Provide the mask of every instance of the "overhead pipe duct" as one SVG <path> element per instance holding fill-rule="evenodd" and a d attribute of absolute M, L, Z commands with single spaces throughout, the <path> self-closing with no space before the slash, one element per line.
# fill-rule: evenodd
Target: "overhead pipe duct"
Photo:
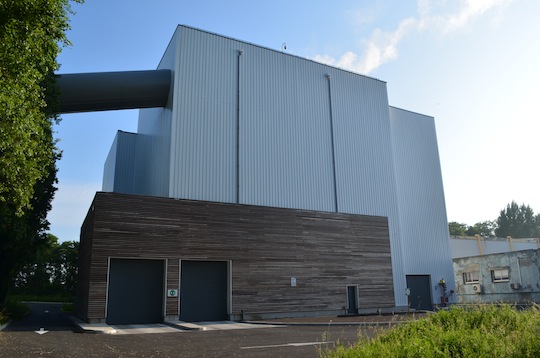
<path fill-rule="evenodd" d="M 113 110 L 142 108 L 163 107 L 167 104 L 172 81 L 172 70 L 148 70 L 146 71 L 108 72 L 98 73 L 62 74 L 57 76 L 57 83 L 60 93 L 59 113 L 68 113 Z"/>

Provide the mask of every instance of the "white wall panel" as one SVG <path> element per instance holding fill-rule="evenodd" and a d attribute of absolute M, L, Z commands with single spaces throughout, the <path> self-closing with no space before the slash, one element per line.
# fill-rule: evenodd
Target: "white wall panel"
<path fill-rule="evenodd" d="M 333 187 L 329 107 L 328 93 L 324 66 L 282 53 L 247 45 L 240 59 L 241 76 L 240 97 L 240 174 L 241 202 L 249 204 L 328 211 L 334 211 L 333 200 Z"/>
<path fill-rule="evenodd" d="M 176 80 L 175 111 L 172 126 L 173 141 L 172 146 L 171 176 L 170 195 L 179 198 L 228 202 L 234 202 L 236 197 L 236 75 L 237 47 L 234 41 L 224 41 L 218 36 L 187 28 L 179 28 L 179 54 Z"/>
<path fill-rule="evenodd" d="M 406 305 L 404 292 L 406 287 L 401 246 L 401 239 L 391 139 L 386 83 L 374 79 L 330 68 L 330 76 L 335 145 L 337 201 L 339 212 L 383 216 L 388 217 L 390 230 L 396 304 Z"/>
<path fill-rule="evenodd" d="M 135 169 L 134 187 L 139 194 L 158 196 L 169 196 L 171 149 L 171 131 L 173 114 L 176 106 L 176 101 L 174 97 L 177 89 L 173 87 L 170 92 L 168 103 L 165 108 L 160 108 L 140 109 L 139 114 L 138 131 L 139 135 L 137 149 L 137 155 L 138 159 Z M 157 69 L 171 69 L 173 72 L 173 86 L 177 84 L 177 33 L 175 33 Z"/>
<path fill-rule="evenodd" d="M 400 216 L 400 222 L 404 260 L 404 268 L 407 274 L 431 274 L 433 282 L 438 282 L 442 276 L 446 281 L 449 288 L 454 288 L 452 260 L 442 178 L 435 128 L 434 118 L 396 108 L 390 106 L 390 114 L 392 126 L 393 149 Z M 436 289 L 432 288 L 433 297 L 437 301 L 440 294 Z"/>

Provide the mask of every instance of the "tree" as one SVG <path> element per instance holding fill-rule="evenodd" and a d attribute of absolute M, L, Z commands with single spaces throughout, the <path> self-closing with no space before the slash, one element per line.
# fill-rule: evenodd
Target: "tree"
<path fill-rule="evenodd" d="M 521 238 L 540 237 L 540 220 L 539 215 L 534 216 L 534 212 L 530 206 L 523 204 L 520 206 L 513 200 L 506 208 L 500 211 L 500 215 L 497 219 L 497 228 L 495 231 L 496 237 L 505 237 L 510 236 L 516 238 Z"/>
<path fill-rule="evenodd" d="M 466 231 L 468 228 L 469 227 L 465 224 L 454 222 L 449 222 L 449 231 L 451 236 L 464 236 L 466 235 Z"/>
<path fill-rule="evenodd" d="M 52 135 L 52 124 L 59 119 L 57 115 L 58 91 L 55 84 L 54 71 L 59 68 L 56 58 L 62 47 L 69 44 L 65 34 L 69 27 L 70 0 L 0 0 L 0 305 L 4 302 L 11 277 L 34 249 L 48 227 L 46 216 L 55 191 L 56 175 L 55 163 L 60 155 Z"/>
<path fill-rule="evenodd" d="M 465 233 L 468 236 L 472 236 L 479 235 L 483 237 L 494 237 L 495 235 L 495 230 L 497 226 L 495 222 L 493 221 L 482 221 L 484 222 L 479 222 L 473 225 L 474 226 L 469 226 Z"/>
<path fill-rule="evenodd" d="M 56 236 L 48 234 L 45 239 L 40 241 L 35 251 L 31 260 L 18 272 L 13 281 L 14 287 L 17 293 L 31 294 L 35 296 L 54 295 L 62 294 L 66 296 L 74 296 L 75 292 L 76 279 L 78 266 L 78 252 L 79 242 L 67 241 L 59 244 Z"/>

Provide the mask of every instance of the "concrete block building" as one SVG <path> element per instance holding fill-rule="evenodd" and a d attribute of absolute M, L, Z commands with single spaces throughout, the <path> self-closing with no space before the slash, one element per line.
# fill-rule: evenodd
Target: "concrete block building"
<path fill-rule="evenodd" d="M 464 304 L 491 303 L 528 304 L 532 302 L 540 302 L 540 249 L 529 249 L 509 252 L 505 252 L 458 258 L 453 259 L 457 289 L 457 302 Z"/>
<path fill-rule="evenodd" d="M 442 301 L 437 282 L 444 277 L 450 290 L 454 288 L 452 260 L 434 118 L 389 106 L 385 82 L 260 46 L 184 26 L 178 26 L 157 68 L 171 71 L 171 87 L 163 107 L 140 109 L 137 133 L 118 132 L 105 164 L 103 192 L 97 193 L 81 231 L 81 274 L 76 313 L 85 320 L 115 323 L 144 323 L 178 319 L 193 321 L 372 312 L 407 309 L 406 288 L 410 288 L 412 308 L 430 308 Z"/>

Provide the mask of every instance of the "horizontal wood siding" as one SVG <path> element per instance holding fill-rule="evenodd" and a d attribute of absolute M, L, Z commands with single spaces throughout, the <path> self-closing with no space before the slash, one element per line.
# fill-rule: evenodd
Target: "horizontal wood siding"
<path fill-rule="evenodd" d="M 388 225 L 387 219 L 382 217 L 219 203 L 128 195 L 112 193 L 97 193 L 93 205 L 95 209 L 93 226 L 85 225 L 83 230 L 91 230 L 93 238 L 88 313 L 89 319 L 103 319 L 105 312 L 108 258 L 157 258 L 168 259 L 167 274 L 167 288 L 178 288 L 178 259 L 201 260 L 232 260 L 232 314 L 239 315 L 242 310 L 252 313 L 282 312 L 286 313 L 333 310 L 340 310 L 347 305 L 346 285 L 357 285 L 359 289 L 359 309 L 393 307 L 394 299 Z M 178 299 L 167 299 L 166 315 L 176 315 L 178 311 Z M 296 278 L 297 286 L 291 287 L 291 277 Z M 84 233 L 82 240 L 89 235 Z"/>
<path fill-rule="evenodd" d="M 90 285 L 91 260 L 93 228 L 93 210 L 90 209 L 81 228 L 81 234 L 78 259 L 79 263 L 78 276 L 76 291 L 76 297 L 75 308 L 77 316 L 85 320 L 89 319 L 88 318 L 89 295 Z"/>
<path fill-rule="evenodd" d="M 179 290 L 179 259 L 169 259 L 167 262 L 167 269 L 166 290 L 173 289 Z M 166 297 L 166 315 L 178 315 L 179 301 L 179 295 L 176 297 Z"/>

